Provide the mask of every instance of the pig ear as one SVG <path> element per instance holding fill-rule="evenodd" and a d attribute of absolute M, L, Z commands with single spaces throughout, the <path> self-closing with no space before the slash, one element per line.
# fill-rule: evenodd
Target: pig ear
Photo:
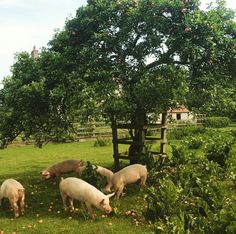
<path fill-rule="evenodd" d="M 103 204 L 105 199 L 102 199 L 100 202 L 100 204 Z"/>
<path fill-rule="evenodd" d="M 115 192 L 111 193 L 113 194 L 108 194 L 107 197 L 109 198 L 115 195 Z"/>

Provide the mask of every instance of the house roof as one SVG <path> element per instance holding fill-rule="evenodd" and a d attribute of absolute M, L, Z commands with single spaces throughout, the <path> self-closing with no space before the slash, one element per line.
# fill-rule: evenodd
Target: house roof
<path fill-rule="evenodd" d="M 190 111 L 185 107 L 180 107 L 178 108 L 171 109 L 167 112 L 172 113 L 189 113 Z"/>

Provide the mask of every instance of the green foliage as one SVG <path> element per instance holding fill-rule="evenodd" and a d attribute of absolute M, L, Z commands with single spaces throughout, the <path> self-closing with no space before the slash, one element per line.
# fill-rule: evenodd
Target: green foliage
<path fill-rule="evenodd" d="M 145 217 L 155 223 L 154 225 L 157 233 L 166 233 L 166 229 L 170 231 L 167 233 L 176 233 L 176 229 L 182 233 L 186 232 L 193 233 L 204 233 L 207 229 L 209 234 L 211 232 L 211 225 L 215 222 L 212 218 L 215 214 L 221 210 L 223 205 L 222 196 L 216 177 L 219 170 L 216 164 L 205 161 L 201 161 L 199 162 L 185 164 L 178 167 L 177 170 L 170 170 L 168 174 L 163 178 L 157 179 L 159 186 L 147 190 L 146 198 L 148 203 L 147 212 L 144 213 Z"/>
<path fill-rule="evenodd" d="M 12 67 L 13 76 L 5 80 L 4 81 L 4 87 L 0 94 L 0 100 L 1 104 L 0 109 L 0 116 L 1 120 L 0 127 L 0 145 L 3 147 L 14 140 L 20 133 L 24 140 L 31 137 L 36 140 L 36 145 L 41 146 L 52 139 L 56 139 L 60 135 L 68 134 L 68 129 L 70 128 L 71 116 L 67 115 L 71 100 L 65 98 L 65 94 L 60 84 L 56 84 L 53 80 L 57 74 L 53 68 L 55 64 L 46 64 L 50 61 L 55 61 L 56 56 L 45 51 L 41 55 L 40 59 L 34 60 L 29 54 L 24 52 L 17 55 L 15 64 Z M 47 68 L 53 71 L 45 70 Z M 69 90 L 69 85 L 66 86 Z"/>
<path fill-rule="evenodd" d="M 208 90 L 199 90 L 198 95 L 199 109 L 198 107 L 199 113 L 205 114 L 208 116 L 218 116 L 219 114 L 222 116 L 228 117 L 232 119 L 236 118 L 235 112 L 236 114 L 236 105 L 235 86 L 235 82 L 231 83 L 231 77 L 224 77 L 225 80 L 219 85 L 213 84 L 215 83 L 209 84 L 210 86 Z"/>
<path fill-rule="evenodd" d="M 146 199 L 148 203 L 147 213 L 145 214 L 146 218 L 155 221 L 158 219 L 164 219 L 167 217 L 178 215 L 179 213 L 177 204 L 178 204 L 180 200 L 181 188 L 179 188 L 169 179 L 162 179 L 157 182 L 159 182 L 159 186 L 158 188 L 152 187 L 148 189 L 147 190 Z"/>
<path fill-rule="evenodd" d="M 236 129 L 232 129 L 231 128 L 230 133 L 234 139 L 235 142 L 236 140 Z"/>
<path fill-rule="evenodd" d="M 221 128 L 229 126 L 230 122 L 230 119 L 226 117 L 207 117 L 205 118 L 204 119 L 204 126 L 210 128 Z"/>
<path fill-rule="evenodd" d="M 81 178 L 90 184 L 101 190 L 105 187 L 106 182 L 106 178 L 100 174 L 96 171 L 97 167 L 96 165 L 92 165 L 88 160 L 87 163 L 86 168 L 82 173 Z"/>
<path fill-rule="evenodd" d="M 200 135 L 192 136 L 188 137 L 185 141 L 184 139 L 184 142 L 189 149 L 198 149 L 202 146 L 204 142 L 204 138 L 199 134 Z"/>
<path fill-rule="evenodd" d="M 224 167 L 226 162 L 227 157 L 228 157 L 230 152 L 232 148 L 233 142 L 233 138 L 229 135 L 226 133 L 217 133 L 213 136 L 212 136 L 206 144 L 205 147 L 205 156 L 206 156 L 208 160 L 216 162 L 221 166 Z"/>
<path fill-rule="evenodd" d="M 228 178 L 232 180 L 235 186 L 236 186 L 236 158 L 235 154 L 236 156 L 235 152 L 236 154 L 235 150 L 233 151 L 231 151 L 225 162 L 227 170 L 227 174 Z"/>
<path fill-rule="evenodd" d="M 192 157 L 193 159 L 194 154 L 188 151 L 187 151 L 186 147 L 182 145 L 180 146 L 171 145 L 172 149 L 172 151 L 171 164 L 176 165 L 184 164 L 188 162 Z"/>
<path fill-rule="evenodd" d="M 223 208 L 220 210 L 219 210 L 217 214 L 212 216 L 213 221 L 211 229 L 212 231 L 212 233 L 221 233 L 234 234 L 236 231 L 236 202 L 235 198 L 225 198 L 224 201 Z"/>
<path fill-rule="evenodd" d="M 164 223 L 160 221 L 157 221 L 154 225 L 154 230 L 156 234 L 160 234 L 169 233 L 173 234 L 176 233 L 185 233 L 184 228 L 184 222 L 182 218 L 178 216 L 172 216 L 168 221 Z"/>
<path fill-rule="evenodd" d="M 99 147 L 111 145 L 111 140 L 110 139 L 102 138 L 97 138 L 95 142 L 94 143 L 94 147 Z"/>
<path fill-rule="evenodd" d="M 224 170 L 215 162 L 209 161 L 204 157 L 191 153 L 186 147 L 182 146 L 172 146 L 172 156 L 169 162 L 161 168 L 151 169 L 151 187 L 146 190 L 146 199 L 148 203 L 148 207 L 144 214 L 145 218 L 153 223 L 155 233 L 234 233 L 235 229 L 235 213 L 234 215 L 235 205 L 232 200 L 225 197 L 225 193 L 220 186 L 220 176 Z M 228 158 L 227 165 L 232 165 L 231 173 L 233 168 L 233 160 L 232 153 L 231 158 Z M 230 135 L 226 133 L 221 137 L 229 139 Z M 210 137 L 214 142 L 214 133 Z M 229 208 L 229 204 L 233 205 Z"/>
<path fill-rule="evenodd" d="M 169 131 L 167 136 L 169 140 L 181 140 L 189 137 L 193 135 L 199 134 L 203 134 L 206 130 L 203 126 L 191 125 L 191 124 L 184 127 L 178 127 L 174 128 Z"/>

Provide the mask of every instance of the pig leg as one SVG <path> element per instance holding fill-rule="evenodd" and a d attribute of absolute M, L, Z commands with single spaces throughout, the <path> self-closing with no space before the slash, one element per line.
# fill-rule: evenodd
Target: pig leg
<path fill-rule="evenodd" d="M 95 219 L 95 215 L 94 215 L 92 207 L 90 203 L 85 202 L 87 208 L 90 218 L 92 218 L 94 220 Z"/>
<path fill-rule="evenodd" d="M 24 198 L 22 198 L 19 203 L 21 212 L 21 215 L 24 215 Z"/>
<path fill-rule="evenodd" d="M 10 202 L 13 209 L 14 210 L 15 218 L 19 217 L 19 209 L 17 203 L 14 201 L 12 201 Z"/>
<path fill-rule="evenodd" d="M 124 188 L 124 184 L 123 186 L 121 186 L 117 188 L 116 187 L 115 194 L 116 192 L 116 197 L 119 198 L 122 194 Z"/>
<path fill-rule="evenodd" d="M 144 187 L 146 183 L 147 177 L 147 175 L 143 176 L 139 179 L 141 179 L 140 183 L 141 187 Z"/>
<path fill-rule="evenodd" d="M 108 184 L 105 186 L 104 191 L 107 192 L 111 192 L 112 182 L 108 181 Z"/>
<path fill-rule="evenodd" d="M 69 197 L 69 200 L 70 208 L 73 212 L 74 211 L 73 198 Z"/>
<path fill-rule="evenodd" d="M 64 210 L 67 211 L 67 207 L 66 202 L 67 195 L 63 193 L 61 193 L 61 197 L 63 202 Z"/>

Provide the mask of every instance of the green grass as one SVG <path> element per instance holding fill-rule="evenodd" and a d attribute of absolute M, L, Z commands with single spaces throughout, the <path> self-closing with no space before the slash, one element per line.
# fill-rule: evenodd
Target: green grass
<path fill-rule="evenodd" d="M 89 219 L 86 209 L 84 205 L 75 201 L 75 207 L 78 208 L 75 212 L 64 212 L 58 186 L 58 182 L 54 185 L 41 179 L 40 172 L 48 166 L 54 163 L 67 159 L 80 159 L 113 169 L 112 146 L 98 147 L 93 147 L 94 141 L 88 141 L 86 142 L 59 144 L 49 144 L 40 149 L 30 146 L 11 146 L 4 150 L 0 150 L 0 184 L 4 179 L 11 178 L 16 179 L 22 183 L 26 190 L 26 205 L 25 216 L 13 220 L 13 211 L 10 210 L 10 206 L 8 200 L 4 199 L 2 207 L 0 207 L 0 229 L 6 234 L 16 232 L 17 234 L 24 233 L 66 233 L 70 234 L 77 233 L 89 234 L 118 233 L 151 233 L 152 231 L 148 223 L 145 222 L 141 212 L 145 210 L 146 204 L 144 200 L 144 194 L 138 185 L 131 185 L 127 188 L 125 196 L 118 200 L 114 198 L 111 199 L 111 204 L 115 211 L 114 213 L 105 218 L 101 217 L 103 213 L 95 209 L 94 210 L 97 216 L 95 221 Z M 135 210 L 134 215 L 125 215 L 128 210 Z M 134 221 L 140 221 L 137 225 Z M 125 147 L 120 149 L 125 150 Z"/>

